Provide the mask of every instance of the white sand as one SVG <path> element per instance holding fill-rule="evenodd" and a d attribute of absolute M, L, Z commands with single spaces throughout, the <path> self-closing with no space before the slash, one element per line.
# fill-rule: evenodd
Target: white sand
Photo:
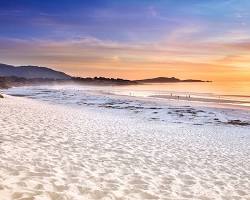
<path fill-rule="evenodd" d="M 203 200 L 214 199 L 250 199 L 250 134 L 249 127 L 218 125 L 207 125 L 197 126 L 186 124 L 165 123 L 158 121 L 149 121 L 142 118 L 131 117 L 122 112 L 118 115 L 101 108 L 97 109 L 75 108 L 38 102 L 33 100 L 8 96 L 0 101 L 0 200 L 17 199 L 21 200 L 46 199 L 60 200 L 105 199 L 199 199 Z"/>

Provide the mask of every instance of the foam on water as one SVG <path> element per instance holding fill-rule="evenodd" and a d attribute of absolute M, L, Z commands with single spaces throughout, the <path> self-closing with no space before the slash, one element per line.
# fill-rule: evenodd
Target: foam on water
<path fill-rule="evenodd" d="M 204 103 L 200 103 L 196 101 L 186 101 L 178 100 L 175 98 L 168 98 L 164 95 L 160 95 L 164 98 L 146 98 L 116 94 L 114 89 L 111 88 L 91 86 L 63 85 L 60 86 L 57 85 L 53 86 L 20 87 L 7 89 L 5 93 L 16 96 L 25 96 L 30 98 L 58 104 L 68 105 L 82 107 L 104 108 L 107 109 L 128 111 L 134 113 L 138 117 L 139 115 L 148 120 L 168 121 L 169 122 L 180 123 L 195 124 L 197 125 L 206 123 L 207 124 L 212 124 L 229 123 L 236 120 L 250 125 L 250 114 L 249 110 L 239 110 L 240 107 L 233 107 L 229 102 L 219 103 L 221 102 L 212 103 L 209 99 L 205 99 Z M 215 107 L 221 107 L 217 110 Z M 226 109 L 221 109 L 223 106 Z"/>

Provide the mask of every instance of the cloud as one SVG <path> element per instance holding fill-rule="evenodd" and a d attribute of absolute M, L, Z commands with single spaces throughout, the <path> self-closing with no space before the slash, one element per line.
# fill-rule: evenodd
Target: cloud
<path fill-rule="evenodd" d="M 250 69 L 247 65 L 250 57 L 248 51 L 249 45 L 247 41 L 235 40 L 228 42 L 218 42 L 217 40 L 213 42 L 193 41 L 188 42 L 177 35 L 178 37 L 171 38 L 167 40 L 151 42 L 134 42 L 107 40 L 99 39 L 95 37 L 77 37 L 65 40 L 54 39 L 36 39 L 28 40 L 24 39 L 0 38 L 0 61 L 12 64 L 28 64 L 52 66 L 71 74 L 77 75 L 88 76 L 102 75 L 136 79 L 156 75 L 175 76 L 193 78 L 203 78 L 214 80 L 214 77 L 221 78 L 233 72 L 248 72 Z M 185 31 L 181 32 L 192 35 L 193 31 Z M 137 71 L 141 73 L 134 73 Z"/>

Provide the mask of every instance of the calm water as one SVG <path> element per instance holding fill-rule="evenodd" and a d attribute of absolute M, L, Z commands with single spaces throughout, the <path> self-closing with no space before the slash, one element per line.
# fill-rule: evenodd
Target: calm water
<path fill-rule="evenodd" d="M 204 94 L 225 95 L 234 95 L 249 96 L 250 98 L 250 81 L 248 82 L 216 82 L 206 83 L 208 82 L 200 83 L 174 83 L 148 84 L 133 86 L 135 85 L 128 86 L 124 86 L 118 88 L 123 88 L 124 90 L 147 91 L 165 91 L 169 92 L 198 93 Z"/>
<path fill-rule="evenodd" d="M 230 95 L 234 96 L 235 95 L 245 97 L 243 96 L 247 96 L 250 97 L 250 81 L 248 82 L 234 82 L 232 83 L 226 82 L 196 83 L 176 83 L 154 84 L 148 84 L 133 86 L 134 85 L 128 86 L 123 86 L 116 89 L 121 89 L 125 91 L 129 90 L 137 92 L 141 91 L 148 92 L 171 92 L 184 93 L 186 94 L 191 93 L 207 95 Z"/>
<path fill-rule="evenodd" d="M 12 88 L 4 92 L 11 95 L 27 95 L 40 97 L 40 89 L 48 89 L 53 91 L 55 96 L 57 92 L 62 91 L 69 94 L 70 93 L 77 95 L 83 95 L 84 92 L 90 92 L 107 93 L 119 95 L 124 95 L 142 97 L 159 98 L 159 96 L 170 97 L 180 97 L 180 100 L 197 101 L 208 103 L 221 103 L 234 105 L 238 105 L 250 108 L 250 82 L 236 82 L 232 83 L 226 82 L 214 82 L 210 83 L 178 83 L 156 84 L 133 85 L 129 86 L 97 86 L 75 85 L 63 85 L 31 87 Z M 40 88 L 38 92 L 37 93 L 37 88 Z"/>
<path fill-rule="evenodd" d="M 184 97 L 189 96 L 192 98 L 210 99 L 215 101 L 220 100 L 228 100 L 232 101 L 231 104 L 239 104 L 245 106 L 250 106 L 250 82 L 214 82 L 210 83 L 177 83 L 155 84 L 148 84 L 133 86 L 119 86 L 110 87 L 105 90 L 110 91 L 116 94 L 120 94 L 124 95 L 148 97 L 156 95 L 168 95 Z"/>

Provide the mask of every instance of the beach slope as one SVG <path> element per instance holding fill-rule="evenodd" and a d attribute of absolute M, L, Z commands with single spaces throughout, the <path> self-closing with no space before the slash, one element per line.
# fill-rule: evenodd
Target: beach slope
<path fill-rule="evenodd" d="M 245 127 L 225 125 L 205 125 L 199 126 L 152 121 L 134 118 L 122 114 L 118 117 L 110 112 L 100 109 L 76 108 L 50 104 L 22 98 L 8 96 L 0 100 L 0 200 L 19 199 L 61 199 L 72 199 L 76 200 L 83 199 L 198 199 L 202 200 L 217 199 L 250 199 L 250 140 L 249 127 Z"/>

